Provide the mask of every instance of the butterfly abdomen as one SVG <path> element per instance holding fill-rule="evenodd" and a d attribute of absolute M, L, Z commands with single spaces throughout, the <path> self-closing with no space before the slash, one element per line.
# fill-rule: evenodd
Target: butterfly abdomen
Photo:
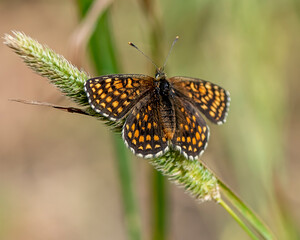
<path fill-rule="evenodd" d="M 163 128 L 164 133 L 167 139 L 170 140 L 173 138 L 175 131 L 176 126 L 175 113 L 174 105 L 171 99 L 172 97 L 171 87 L 168 81 L 164 78 L 159 80 L 159 93 L 158 95 L 160 103 L 159 106 L 159 111 Z"/>

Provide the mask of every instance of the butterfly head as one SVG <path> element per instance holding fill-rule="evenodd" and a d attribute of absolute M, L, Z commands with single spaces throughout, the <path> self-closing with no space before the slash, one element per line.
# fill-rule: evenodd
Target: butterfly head
<path fill-rule="evenodd" d="M 159 81 L 159 80 L 167 78 L 166 77 L 166 73 L 165 75 L 164 68 L 162 67 L 158 68 L 157 67 L 155 75 L 155 79 Z"/>

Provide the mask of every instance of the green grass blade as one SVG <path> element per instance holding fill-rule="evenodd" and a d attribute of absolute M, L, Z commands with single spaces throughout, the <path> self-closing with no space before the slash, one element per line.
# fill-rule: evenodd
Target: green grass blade
<path fill-rule="evenodd" d="M 223 195 L 238 211 L 251 225 L 254 229 L 256 229 L 258 233 L 266 239 L 270 240 L 272 239 L 276 239 L 272 232 L 268 229 L 268 228 L 255 214 L 251 209 L 247 207 L 245 203 L 233 193 L 229 187 L 220 180 L 218 178 L 218 184 L 222 190 Z M 226 210 L 228 209 L 226 208 L 221 204 Z"/>
<path fill-rule="evenodd" d="M 218 203 L 231 215 L 244 230 L 252 239 L 256 240 L 260 239 L 259 238 L 255 236 L 255 235 L 242 220 L 243 219 L 240 219 L 236 213 L 221 199 L 220 199 Z"/>
<path fill-rule="evenodd" d="M 124 216 L 127 228 L 128 234 L 128 239 L 133 240 L 137 240 L 141 239 L 141 222 L 137 206 L 137 200 L 134 192 L 132 176 L 132 166 L 130 157 L 128 155 L 128 151 L 124 147 L 123 141 L 119 135 L 114 136 L 115 149 L 116 151 L 117 165 L 120 178 L 120 182 L 122 191 L 124 211 Z"/>
<path fill-rule="evenodd" d="M 152 239 L 155 240 L 161 240 L 166 239 L 166 211 L 167 213 L 166 204 L 166 182 L 164 176 L 159 172 L 155 170 L 153 170 L 153 175 L 152 173 L 153 179 L 152 184 L 153 190 L 152 188 L 153 200 L 153 228 Z"/>
<path fill-rule="evenodd" d="M 131 160 L 128 155 L 127 150 L 120 136 L 115 134 L 114 137 L 114 145 L 116 154 L 116 158 L 122 191 L 122 195 L 124 212 L 128 234 L 128 239 L 136 240 L 141 239 L 141 229 L 138 209 L 137 206 L 137 200 L 134 191 L 131 169 Z M 98 19 L 95 30 L 90 40 L 89 46 L 92 59 L 96 70 L 99 75 L 110 73 L 110 74 L 120 72 L 116 59 L 116 54 L 114 50 L 115 49 L 110 29 L 111 29 L 109 18 L 109 10 L 107 10 Z M 86 14 L 93 1 L 82 0 L 78 0 L 79 7 L 81 11 L 82 17 Z"/>

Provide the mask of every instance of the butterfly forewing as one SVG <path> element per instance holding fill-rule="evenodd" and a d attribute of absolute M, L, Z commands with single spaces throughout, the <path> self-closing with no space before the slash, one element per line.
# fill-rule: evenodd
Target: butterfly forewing
<path fill-rule="evenodd" d="M 230 100 L 229 92 L 225 90 L 217 85 L 200 79 L 185 77 L 173 77 L 169 79 L 178 96 L 188 99 L 192 103 L 197 106 L 200 111 L 211 121 L 217 124 L 221 124 L 226 121 L 227 113 L 229 108 Z"/>
<path fill-rule="evenodd" d="M 192 104 L 186 100 L 178 97 L 175 98 L 176 114 L 176 131 L 174 137 L 172 141 L 173 146 L 181 152 L 182 152 L 185 157 L 191 159 L 197 159 L 199 155 L 203 152 L 207 145 L 208 140 L 209 136 L 209 129 L 205 121 L 200 114 L 199 110 Z"/>
<path fill-rule="evenodd" d="M 119 120 L 125 116 L 129 111 L 140 99 L 144 97 L 145 93 L 153 88 L 153 78 L 149 76 L 145 75 L 133 74 L 117 74 L 115 75 L 107 75 L 94 78 L 87 80 L 84 86 L 85 91 L 87 94 L 89 102 L 92 108 L 97 112 L 110 119 L 115 121 Z"/>
<path fill-rule="evenodd" d="M 168 150 L 167 140 L 164 135 L 162 125 L 159 116 L 159 102 L 157 98 L 153 93 L 149 93 L 146 97 L 139 101 L 132 111 L 128 116 L 123 127 L 123 133 L 122 131 L 123 138 L 127 146 L 138 156 L 147 158 L 151 158 L 156 157 L 161 155 Z"/>

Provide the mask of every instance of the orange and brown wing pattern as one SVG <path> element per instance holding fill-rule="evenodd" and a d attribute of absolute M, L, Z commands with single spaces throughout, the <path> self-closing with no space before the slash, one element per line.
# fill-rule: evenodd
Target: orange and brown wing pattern
<path fill-rule="evenodd" d="M 92 108 L 97 112 L 108 118 L 113 121 L 117 121 L 123 118 L 128 112 L 140 99 L 144 97 L 146 92 L 153 89 L 153 78 L 149 76 L 145 75 L 133 74 L 117 74 L 113 75 L 107 75 L 89 79 L 85 82 L 84 89 L 88 97 L 89 102 Z"/>
<path fill-rule="evenodd" d="M 187 158 L 193 160 L 198 158 L 203 152 L 207 146 L 209 135 L 209 129 L 205 121 L 200 114 L 200 111 L 191 103 L 185 99 L 180 98 L 176 96 L 175 100 L 176 124 L 176 131 L 172 141 L 174 148 L 178 150 Z"/>
<path fill-rule="evenodd" d="M 212 122 L 218 124 L 223 124 L 226 120 L 227 115 L 230 103 L 230 97 L 229 92 L 217 85 L 210 82 L 199 79 L 186 77 L 173 77 L 168 79 L 172 84 L 178 96 L 186 98 L 191 102 L 196 105 L 201 112 Z"/>
<path fill-rule="evenodd" d="M 132 110 L 126 119 L 122 132 L 122 136 L 124 140 L 126 145 L 130 148 L 132 152 L 138 156 L 146 158 L 151 158 L 160 156 L 164 153 L 169 149 L 167 140 L 164 134 L 163 127 L 161 122 L 159 118 L 159 100 L 153 93 L 149 93 L 146 97 L 141 100 Z"/>

